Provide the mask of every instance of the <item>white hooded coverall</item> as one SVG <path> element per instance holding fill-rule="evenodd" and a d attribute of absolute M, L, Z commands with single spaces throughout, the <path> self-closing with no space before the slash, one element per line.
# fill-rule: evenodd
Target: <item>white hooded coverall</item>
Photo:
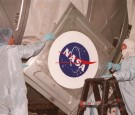
<path fill-rule="evenodd" d="M 129 39 L 125 39 L 123 43 L 126 44 L 127 48 L 122 50 L 122 54 L 124 59 L 122 60 L 121 65 L 121 69 L 113 74 L 113 76 L 117 79 L 120 89 L 125 105 L 126 109 L 128 113 L 128 115 L 135 115 L 135 40 Z M 86 108 L 86 110 L 84 114 L 85 115 L 98 115 L 97 109 L 92 109 Z M 89 101 L 94 100 L 94 96 L 92 95 L 90 99 L 89 100 Z M 120 112 L 118 111 L 117 110 L 116 115 L 120 115 Z M 114 113 L 112 114 L 114 115 Z"/>
<path fill-rule="evenodd" d="M 123 50 L 122 51 L 123 56 L 124 58 L 121 64 L 121 69 L 113 74 L 113 76 L 115 76 L 118 81 L 121 93 L 126 107 L 126 109 L 128 113 L 128 115 L 135 115 L 135 41 L 130 39 L 125 39 L 123 43 L 126 44 L 127 48 Z"/>
<path fill-rule="evenodd" d="M 40 41 L 32 45 L 25 45 L 27 46 L 19 45 L 4 45 L 0 47 L 0 115 L 28 115 L 27 99 L 26 94 L 27 92 L 24 78 L 22 69 L 22 65 L 21 58 L 28 58 L 32 56 L 37 55 L 43 48 L 45 44 L 45 41 Z"/>

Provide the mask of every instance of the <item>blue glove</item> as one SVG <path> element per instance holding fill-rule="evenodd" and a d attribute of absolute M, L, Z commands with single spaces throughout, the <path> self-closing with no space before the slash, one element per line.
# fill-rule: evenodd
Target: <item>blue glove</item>
<path fill-rule="evenodd" d="M 121 69 L 121 64 L 113 64 L 112 68 L 116 70 L 117 71 Z"/>
<path fill-rule="evenodd" d="M 113 69 L 117 71 L 121 69 L 121 64 L 115 64 L 111 62 L 110 61 L 107 65 L 107 68 L 108 70 Z"/>
<path fill-rule="evenodd" d="M 111 78 L 112 76 L 112 74 L 106 74 L 100 77 L 104 78 Z"/>
<path fill-rule="evenodd" d="M 53 33 L 49 33 L 45 35 L 44 34 L 43 40 L 48 41 L 49 40 L 53 40 L 55 37 Z"/>
<path fill-rule="evenodd" d="M 24 63 L 22 63 L 22 68 L 28 67 L 28 65 Z"/>
<path fill-rule="evenodd" d="M 107 68 L 109 71 L 112 67 L 113 63 L 111 62 L 110 62 L 107 64 Z"/>

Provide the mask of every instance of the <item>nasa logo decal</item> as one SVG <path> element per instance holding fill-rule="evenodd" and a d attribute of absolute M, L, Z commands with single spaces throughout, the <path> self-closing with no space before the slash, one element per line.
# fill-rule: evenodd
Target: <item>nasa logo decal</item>
<path fill-rule="evenodd" d="M 88 68 L 89 65 L 82 62 L 84 61 L 81 60 L 84 60 L 88 62 L 89 60 L 89 56 L 87 51 L 84 46 L 80 45 L 82 44 L 76 43 L 75 42 L 73 43 L 67 44 L 62 50 L 60 53 L 59 60 L 59 64 L 61 69 L 67 76 L 72 77 L 78 77 L 85 73 Z"/>
<path fill-rule="evenodd" d="M 90 39 L 87 36 L 80 32 L 74 31 L 69 31 L 62 34 L 55 40 L 50 49 L 50 50 L 48 58 L 48 62 L 49 70 L 54 80 L 59 84 L 64 87 L 72 89 L 79 88 L 80 88 L 83 86 L 85 79 L 95 77 L 98 67 L 98 57 L 96 49 L 94 45 Z"/>

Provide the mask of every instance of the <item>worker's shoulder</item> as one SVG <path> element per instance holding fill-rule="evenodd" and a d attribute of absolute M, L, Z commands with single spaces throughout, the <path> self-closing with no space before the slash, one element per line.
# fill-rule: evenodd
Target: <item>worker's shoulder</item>
<path fill-rule="evenodd" d="M 10 50 L 17 49 L 16 45 L 3 45 L 3 47 L 2 45 L 0 49 L 4 50 L 7 51 L 5 50 Z"/>

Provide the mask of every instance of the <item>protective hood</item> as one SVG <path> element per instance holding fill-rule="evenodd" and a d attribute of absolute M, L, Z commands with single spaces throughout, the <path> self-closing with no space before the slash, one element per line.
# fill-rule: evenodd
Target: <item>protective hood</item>
<path fill-rule="evenodd" d="M 123 43 L 124 44 L 128 47 L 124 49 L 122 51 L 123 58 L 126 58 L 130 56 L 135 56 L 135 40 L 131 39 L 125 39 Z"/>
<path fill-rule="evenodd" d="M 0 46 L 3 45 L 8 44 L 9 40 L 12 36 L 13 31 L 11 29 L 7 28 L 0 28 Z"/>

